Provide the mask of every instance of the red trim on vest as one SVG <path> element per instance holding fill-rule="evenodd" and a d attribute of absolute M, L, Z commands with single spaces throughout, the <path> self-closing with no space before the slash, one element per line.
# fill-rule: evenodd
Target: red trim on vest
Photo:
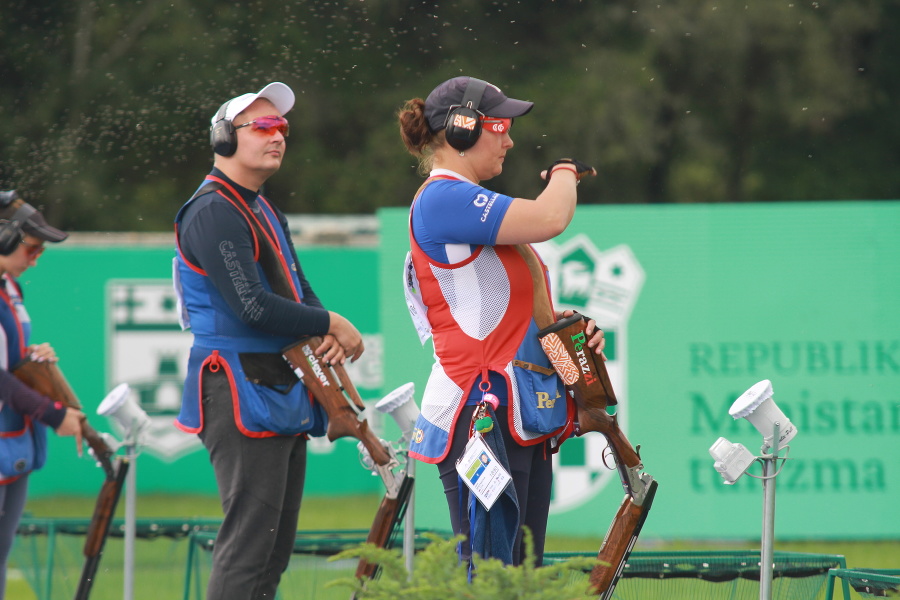
<path fill-rule="evenodd" d="M 24 423 L 23 428 L 19 430 L 11 431 L 0 432 L 0 438 L 9 438 L 20 437 L 29 431 L 32 427 L 32 418 L 28 415 L 23 415 L 23 419 Z"/>
<path fill-rule="evenodd" d="M 205 419 L 202 404 L 203 391 L 202 393 L 203 371 L 208 367 L 210 372 L 215 373 L 223 369 L 227 375 L 232 403 L 235 425 L 243 435 L 253 438 L 262 438 L 275 437 L 281 435 L 270 431 L 260 432 L 248 430 L 241 420 L 240 403 L 233 372 L 227 361 L 219 354 L 218 350 L 214 350 L 203 362 L 200 367 L 200 375 L 198 379 L 198 402 L 202 402 L 199 408 L 200 424 L 198 428 L 188 428 L 176 422 L 178 428 L 188 433 L 197 433 L 203 429 Z"/>
<path fill-rule="evenodd" d="M 190 269 L 199 274 L 205 277 L 208 274 L 204 270 L 188 261 L 182 251 L 180 243 L 179 228 L 179 224 L 176 222 L 174 226 L 175 232 L 176 249 L 180 258 Z"/>
<path fill-rule="evenodd" d="M 274 233 L 275 229 L 267 215 L 263 212 L 267 227 L 263 226 L 262 222 L 248 209 L 250 215 L 259 227 L 272 247 L 276 250 L 277 257 L 290 285 L 295 301 L 300 302 L 300 296 L 293 281 L 290 270 L 285 259 L 278 236 Z M 254 260 L 258 263 L 260 250 L 259 241 L 257 234 L 244 211 L 240 209 L 237 202 L 242 202 L 240 194 L 226 181 L 212 175 L 207 175 L 206 180 L 218 182 L 231 192 L 238 201 L 230 198 L 220 190 L 216 192 L 230 202 L 248 222 L 254 243 Z M 259 199 L 270 211 L 275 212 L 266 199 L 260 195 Z"/>
<path fill-rule="evenodd" d="M 296 301 L 301 302 L 300 294 L 296 287 L 288 265 L 281 244 L 279 236 L 275 235 L 275 225 L 270 221 L 267 213 L 262 212 L 270 229 L 273 233 L 271 240 L 278 251 L 277 256 L 288 281 L 290 285 Z M 272 214 L 276 214 L 270 203 L 263 196 L 259 196 L 259 200 L 264 203 Z"/>

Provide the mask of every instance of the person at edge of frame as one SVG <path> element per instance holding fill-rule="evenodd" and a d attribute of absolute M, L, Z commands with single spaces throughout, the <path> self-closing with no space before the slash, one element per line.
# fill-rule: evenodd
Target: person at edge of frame
<path fill-rule="evenodd" d="M 323 341 L 316 351 L 327 363 L 338 364 L 356 360 L 365 350 L 360 332 L 345 317 L 325 309 L 302 271 L 284 214 L 261 192 L 264 182 L 281 168 L 290 126 L 284 115 L 293 108 L 295 97 L 291 87 L 274 81 L 255 93 L 245 93 L 225 102 L 211 118 L 210 142 L 214 152 L 214 167 L 175 218 L 177 251 L 174 261 L 174 284 L 181 307 L 182 328 L 191 328 L 193 339 L 177 428 L 197 434 L 209 452 L 225 517 L 216 538 L 206 597 L 210 600 L 274 599 L 282 573 L 288 566 L 294 545 L 306 471 L 307 436 L 324 436 L 328 418 L 284 360 L 280 350 L 303 336 L 322 336 Z"/>
<path fill-rule="evenodd" d="M 524 558 L 522 525 L 532 530 L 537 565 L 541 565 L 551 496 L 552 455 L 572 430 L 571 400 L 540 346 L 533 314 L 532 275 L 518 247 L 551 239 L 564 231 L 573 217 L 577 200 L 576 187 L 581 178 L 597 171 L 575 159 L 561 159 L 539 174 L 548 184 L 534 200 L 505 195 L 482 187 L 481 182 L 499 175 L 513 143 L 510 132 L 514 120 L 530 112 L 534 103 L 507 97 L 496 85 L 462 75 L 441 83 L 427 97 L 408 100 L 398 113 L 401 137 L 408 151 L 419 160 L 419 174 L 428 176 L 410 207 L 410 247 L 404 274 L 408 307 L 422 342 L 433 335 L 436 360 L 422 398 L 422 408 L 410 447 L 411 455 L 424 462 L 436 464 L 444 487 L 453 533 L 470 537 L 460 550 L 461 560 L 471 559 L 473 532 L 455 466 L 471 436 L 473 411 L 491 394 L 499 401 L 496 412 L 518 504 L 518 526 L 511 527 L 511 563 L 519 565 Z M 586 329 L 591 350 L 601 356 L 606 340 L 592 319 Z M 552 312 L 556 320 L 572 315 L 575 311 Z M 541 408 L 540 396 L 554 400 Z M 544 372 L 530 370 L 539 364 Z"/>
<path fill-rule="evenodd" d="M 29 476 L 44 465 L 47 457 L 47 426 L 62 436 L 75 436 L 79 456 L 82 452 L 81 425 L 84 415 L 80 410 L 66 407 L 31 389 L 13 375 L 11 369 L 21 360 L 27 358 L 37 361 L 57 361 L 54 349 L 48 343 L 30 344 L 32 325 L 23 301 L 23 293 L 18 281 L 25 271 L 36 265 L 48 242 L 55 243 L 65 240 L 69 234 L 49 225 L 42 214 L 20 198 L 15 190 L 0 192 L 0 599 L 5 597 L 7 561 L 26 502 Z"/>

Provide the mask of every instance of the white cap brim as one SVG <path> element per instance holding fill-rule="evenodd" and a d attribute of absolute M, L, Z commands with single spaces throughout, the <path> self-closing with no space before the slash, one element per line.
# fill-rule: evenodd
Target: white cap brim
<path fill-rule="evenodd" d="M 292 90 L 286 84 L 279 82 L 274 82 L 267 85 L 256 93 L 247 93 L 236 97 L 228 101 L 224 119 L 232 122 L 236 116 L 242 112 L 256 100 L 262 98 L 269 100 L 282 116 L 291 110 L 295 101 L 295 96 Z M 211 118 L 211 123 L 215 126 L 219 111 Z"/>

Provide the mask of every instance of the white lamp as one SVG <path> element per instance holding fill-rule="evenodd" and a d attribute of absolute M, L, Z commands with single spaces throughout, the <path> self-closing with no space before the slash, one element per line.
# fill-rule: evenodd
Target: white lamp
<path fill-rule="evenodd" d="M 414 400 L 414 382 L 409 382 L 392 391 L 375 405 L 376 409 L 393 417 L 400 428 L 402 433 L 402 442 L 408 442 L 411 438 L 411 434 L 420 412 Z"/>
<path fill-rule="evenodd" d="M 130 386 L 126 383 L 122 383 L 109 392 L 97 409 L 98 414 L 113 419 L 122 430 L 126 438 L 130 438 L 139 441 L 140 434 L 151 424 L 150 418 L 131 396 Z"/>
<path fill-rule="evenodd" d="M 757 459 L 743 444 L 733 443 L 721 436 L 708 451 L 715 461 L 714 467 L 723 478 L 726 485 L 733 485 Z"/>
<path fill-rule="evenodd" d="M 745 418 L 751 423 L 764 438 L 764 442 L 769 448 L 773 447 L 773 435 L 775 422 L 779 424 L 779 437 L 777 449 L 781 449 L 789 443 L 797 433 L 797 429 L 779 408 L 773 399 L 773 389 L 770 380 L 762 380 L 746 391 L 735 401 L 728 412 L 734 419 Z"/>

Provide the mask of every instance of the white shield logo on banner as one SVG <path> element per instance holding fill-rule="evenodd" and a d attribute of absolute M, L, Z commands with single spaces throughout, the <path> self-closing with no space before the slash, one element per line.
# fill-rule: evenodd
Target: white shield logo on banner
<path fill-rule="evenodd" d="M 111 280 L 107 283 L 108 347 L 108 390 L 121 383 L 128 383 L 133 400 L 149 415 L 151 423 L 141 438 L 143 449 L 163 459 L 171 461 L 202 446 L 197 436 L 184 433 L 172 424 L 180 409 L 183 384 L 192 338 L 191 333 L 182 331 L 179 325 L 174 291 L 170 279 L 144 279 L 140 280 Z M 119 429 L 118 425 L 112 420 L 113 427 Z"/>

